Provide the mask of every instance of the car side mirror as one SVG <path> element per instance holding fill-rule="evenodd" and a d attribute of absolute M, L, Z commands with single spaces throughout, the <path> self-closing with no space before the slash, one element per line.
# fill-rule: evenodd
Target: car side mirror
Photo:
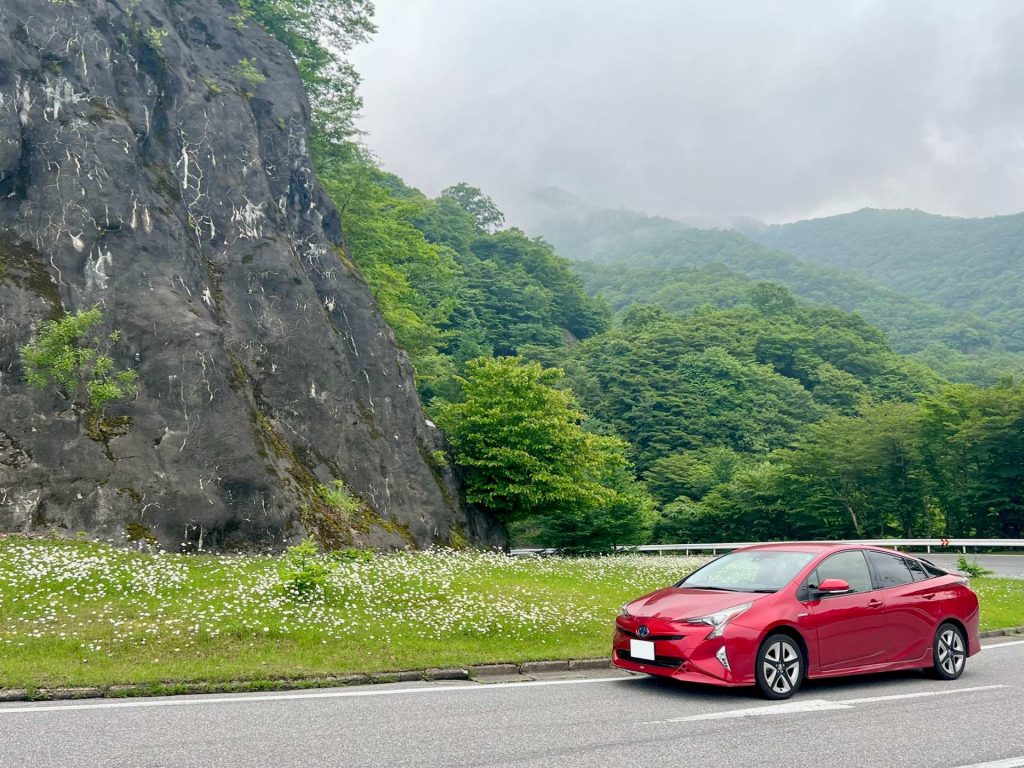
<path fill-rule="evenodd" d="M 850 591 L 850 587 L 847 581 L 836 578 L 827 578 L 819 585 L 815 591 L 820 595 L 833 595 L 846 593 Z"/>

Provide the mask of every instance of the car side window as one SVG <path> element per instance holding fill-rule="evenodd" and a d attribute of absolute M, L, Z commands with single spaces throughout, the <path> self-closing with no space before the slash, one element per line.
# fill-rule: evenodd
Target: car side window
<path fill-rule="evenodd" d="M 816 586 L 830 578 L 842 579 L 849 584 L 851 592 L 859 592 L 870 591 L 872 587 L 869 571 L 862 552 L 858 550 L 852 550 L 833 554 L 820 564 L 810 578 L 809 585 Z"/>
<path fill-rule="evenodd" d="M 876 574 L 879 588 L 886 588 L 898 586 L 909 583 L 914 580 L 906 561 L 903 557 L 880 552 L 868 551 L 867 555 Z"/>
<path fill-rule="evenodd" d="M 905 561 L 911 572 L 914 581 L 922 581 L 931 578 L 924 569 L 923 565 L 919 561 L 907 558 Z"/>

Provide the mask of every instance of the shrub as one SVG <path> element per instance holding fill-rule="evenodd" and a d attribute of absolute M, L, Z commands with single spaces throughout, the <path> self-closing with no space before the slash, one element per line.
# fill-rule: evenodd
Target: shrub
<path fill-rule="evenodd" d="M 316 544 L 312 540 L 308 539 L 287 549 L 278 568 L 278 574 L 283 588 L 298 599 L 307 599 L 318 594 L 322 594 L 330 572 L 329 564 L 320 555 Z"/>
<path fill-rule="evenodd" d="M 349 491 L 342 480 L 335 479 L 329 485 L 320 484 L 317 489 L 317 494 L 322 502 L 328 506 L 342 513 L 349 515 L 356 513 L 360 508 L 361 504 L 358 498 Z"/>
<path fill-rule="evenodd" d="M 329 561 L 337 563 L 366 562 L 372 562 L 375 556 L 373 551 L 369 550 L 353 548 L 347 548 L 329 552 L 326 556 Z"/>
<path fill-rule="evenodd" d="M 964 555 L 959 555 L 957 562 L 957 570 L 966 575 L 972 578 L 976 578 L 991 575 L 992 571 L 983 567 L 975 561 L 968 561 Z"/>
<path fill-rule="evenodd" d="M 102 313 L 98 305 L 55 320 L 44 322 L 35 337 L 19 350 L 28 383 L 39 389 L 54 388 L 78 407 L 89 412 L 93 417 L 102 417 L 106 405 L 114 401 L 131 397 L 137 393 L 137 373 L 133 370 L 117 370 L 109 353 L 109 347 L 120 339 L 120 332 L 115 330 L 105 336 L 100 334 L 97 327 L 102 321 Z"/>

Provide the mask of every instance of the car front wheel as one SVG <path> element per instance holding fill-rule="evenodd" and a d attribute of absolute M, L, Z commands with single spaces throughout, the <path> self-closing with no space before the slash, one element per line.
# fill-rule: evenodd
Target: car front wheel
<path fill-rule="evenodd" d="M 791 636 L 783 634 L 775 634 L 768 637 L 761 646 L 756 658 L 756 683 L 761 693 L 768 699 L 779 700 L 789 698 L 799 689 L 804 673 L 802 651 Z"/>
<path fill-rule="evenodd" d="M 932 671 L 937 678 L 948 680 L 954 680 L 960 677 L 965 668 L 967 653 L 966 642 L 963 632 L 955 625 L 951 623 L 942 623 L 936 632 L 933 642 L 933 662 Z"/>

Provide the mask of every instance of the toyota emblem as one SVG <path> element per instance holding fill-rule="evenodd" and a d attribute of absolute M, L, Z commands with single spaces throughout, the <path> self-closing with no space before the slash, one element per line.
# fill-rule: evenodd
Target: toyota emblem
<path fill-rule="evenodd" d="M 650 629 L 646 626 L 640 626 L 637 631 L 637 635 L 642 638 L 647 637 L 650 633 Z"/>

